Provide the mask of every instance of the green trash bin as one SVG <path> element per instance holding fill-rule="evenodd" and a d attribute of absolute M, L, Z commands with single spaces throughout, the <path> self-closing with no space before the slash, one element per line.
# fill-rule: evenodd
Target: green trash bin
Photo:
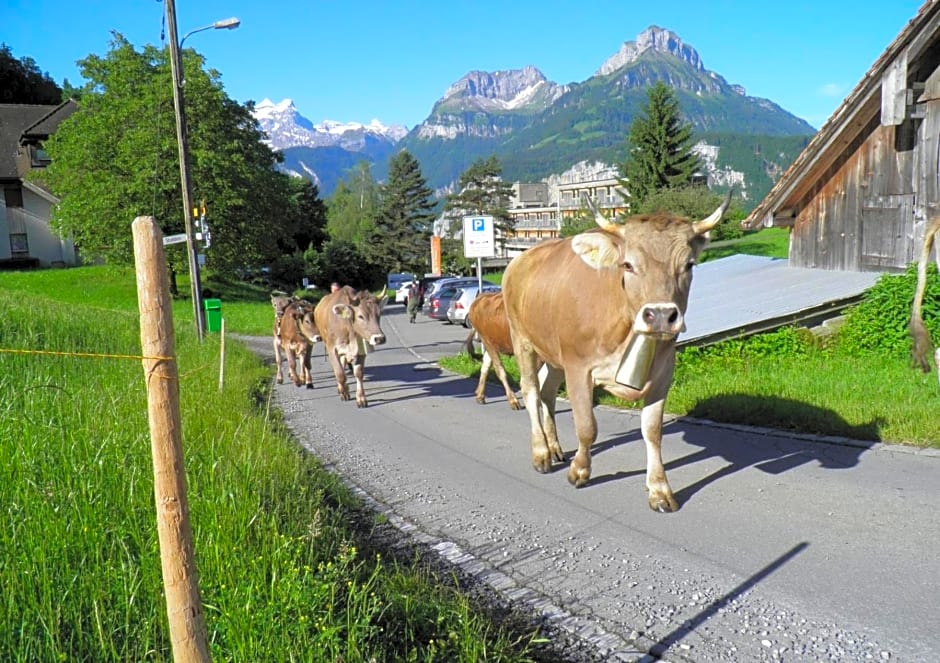
<path fill-rule="evenodd" d="M 205 314 L 205 327 L 207 332 L 220 332 L 222 324 L 221 303 L 221 299 L 203 299 Z"/>

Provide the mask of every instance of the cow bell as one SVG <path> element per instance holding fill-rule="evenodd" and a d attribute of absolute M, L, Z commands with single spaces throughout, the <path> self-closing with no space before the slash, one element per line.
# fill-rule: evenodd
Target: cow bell
<path fill-rule="evenodd" d="M 645 334 L 633 334 L 615 377 L 616 382 L 636 390 L 642 390 L 647 381 L 656 348 L 656 341 Z"/>

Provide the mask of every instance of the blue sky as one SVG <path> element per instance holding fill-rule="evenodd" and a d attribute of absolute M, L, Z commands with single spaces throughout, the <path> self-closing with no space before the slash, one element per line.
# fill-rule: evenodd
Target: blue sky
<path fill-rule="evenodd" d="M 207 65 L 219 71 L 227 94 L 237 101 L 292 98 L 300 113 L 313 121 L 369 122 L 374 119 L 411 128 L 423 121 L 449 86 L 471 70 L 496 71 L 534 65 L 555 83 L 581 82 L 591 76 L 609 56 L 652 24 L 668 29 L 697 50 L 706 68 L 745 88 L 748 95 L 767 98 L 819 128 L 921 7 L 923 0 L 893 0 L 877 3 L 836 0 L 789 0 L 781 3 L 750 0 L 679 0 L 640 2 L 629 0 L 467 2 L 463 0 L 333 1 L 176 0 L 178 36 L 232 15 L 242 20 L 239 29 L 199 32 L 184 43 L 206 56 Z M 163 0 L 0 0 L 0 42 L 7 43 L 16 58 L 29 56 L 56 81 L 82 82 L 75 62 L 91 54 L 105 55 L 114 29 L 140 49 L 145 43 L 160 45 L 165 7 Z"/>

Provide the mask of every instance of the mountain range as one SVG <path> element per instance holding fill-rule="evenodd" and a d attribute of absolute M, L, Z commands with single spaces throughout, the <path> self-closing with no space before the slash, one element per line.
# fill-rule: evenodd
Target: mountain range
<path fill-rule="evenodd" d="M 767 99 L 748 96 L 742 86 L 729 84 L 720 74 L 707 70 L 696 50 L 671 31 L 652 25 L 631 41 L 626 41 L 584 82 L 561 85 L 548 80 L 536 66 L 492 72 L 470 71 L 448 88 L 422 123 L 410 130 L 401 126 L 385 126 L 376 119 L 368 125 L 327 121 L 315 125 L 300 114 L 289 99 L 276 104 L 266 99 L 257 105 L 254 112 L 272 147 L 283 152 L 285 170 L 319 182 L 321 195 L 328 196 L 350 168 L 363 160 L 368 161 L 377 180 L 386 177 L 388 158 L 399 149 L 407 149 L 423 164 L 434 163 L 434 169 L 423 172 L 431 188 L 448 191 L 462 172 L 480 157 L 498 156 L 506 181 L 539 181 L 564 172 L 580 162 L 614 165 L 624 160 L 630 124 L 647 102 L 647 89 L 660 79 L 670 86 L 678 99 L 684 120 L 692 125 L 696 147 L 707 169 L 710 187 L 740 186 L 747 207 L 756 205 L 816 132 L 812 126 Z"/>

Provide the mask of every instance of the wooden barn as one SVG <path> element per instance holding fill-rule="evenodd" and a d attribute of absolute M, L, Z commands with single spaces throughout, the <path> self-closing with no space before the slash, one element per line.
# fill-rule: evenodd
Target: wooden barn
<path fill-rule="evenodd" d="M 789 265 L 795 267 L 848 271 L 900 271 L 917 258 L 929 216 L 940 215 L 940 0 L 928 0 L 889 46 L 762 201 L 745 220 L 745 227 L 790 227 Z"/>

